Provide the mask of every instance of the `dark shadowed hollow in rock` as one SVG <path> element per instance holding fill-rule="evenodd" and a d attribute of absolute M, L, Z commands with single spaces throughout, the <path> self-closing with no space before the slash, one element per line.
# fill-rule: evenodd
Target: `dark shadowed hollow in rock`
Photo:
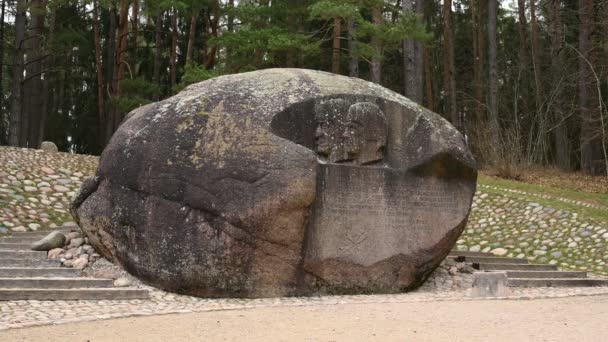
<path fill-rule="evenodd" d="M 72 212 L 97 250 L 145 282 L 170 291 L 208 297 L 258 297 L 324 294 L 405 292 L 421 284 L 448 253 L 466 224 L 476 183 L 476 165 L 461 135 L 445 120 L 396 93 L 366 81 L 315 71 L 296 69 L 273 69 L 219 77 L 191 86 L 172 98 L 134 110 L 120 127 L 102 155 L 96 177 L 85 182 L 72 205 Z"/>

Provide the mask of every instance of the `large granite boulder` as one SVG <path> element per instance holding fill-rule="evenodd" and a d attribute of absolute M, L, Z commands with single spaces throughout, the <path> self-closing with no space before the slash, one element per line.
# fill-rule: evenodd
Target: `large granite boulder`
<path fill-rule="evenodd" d="M 172 98 L 137 109 L 122 124 L 103 153 L 96 176 L 86 181 L 72 204 L 72 213 L 96 249 L 147 283 L 171 291 L 201 296 L 256 297 L 334 293 L 388 293 L 404 291 L 418 286 L 446 256 L 465 226 L 476 184 L 476 166 L 462 136 L 447 121 L 394 92 L 365 81 L 322 72 L 297 69 L 272 69 L 215 78 L 189 87 Z"/>

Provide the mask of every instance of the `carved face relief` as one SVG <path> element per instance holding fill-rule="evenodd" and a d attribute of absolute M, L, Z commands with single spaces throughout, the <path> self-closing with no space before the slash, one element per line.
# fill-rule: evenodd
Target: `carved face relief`
<path fill-rule="evenodd" d="M 317 125 L 315 133 L 316 150 L 321 160 L 325 160 L 331 163 L 350 163 L 358 165 L 364 165 L 376 162 L 382 161 L 387 138 L 387 125 L 385 116 L 378 106 L 370 102 L 359 102 L 351 105 L 347 100 L 333 99 L 315 105 Z"/>
<path fill-rule="evenodd" d="M 363 165 L 381 161 L 384 156 L 384 148 L 386 145 L 388 129 L 385 116 L 378 106 L 369 102 L 360 102 L 349 107 L 347 118 L 348 121 L 346 130 L 344 135 L 346 140 L 345 143 L 350 158 L 358 165 Z"/>

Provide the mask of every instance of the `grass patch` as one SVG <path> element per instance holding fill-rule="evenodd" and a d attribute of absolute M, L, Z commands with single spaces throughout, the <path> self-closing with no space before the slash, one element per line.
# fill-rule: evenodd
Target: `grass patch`
<path fill-rule="evenodd" d="M 562 197 L 587 203 L 600 205 L 608 207 L 608 194 L 582 192 L 577 190 L 546 186 L 509 180 L 501 179 L 481 174 L 477 177 L 480 184 L 524 191 L 533 193 L 544 194 L 552 196 Z M 577 208 L 576 212 L 581 212 L 580 206 L 572 205 L 572 207 Z M 555 203 L 559 203 L 564 205 L 568 204 L 560 201 L 552 201 Z M 540 203 L 540 199 L 536 202 Z"/>

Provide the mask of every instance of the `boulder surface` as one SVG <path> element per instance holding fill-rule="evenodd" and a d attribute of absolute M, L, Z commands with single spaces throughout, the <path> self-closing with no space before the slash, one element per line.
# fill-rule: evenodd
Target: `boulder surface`
<path fill-rule="evenodd" d="M 259 297 L 340 293 L 391 293 L 409 290 L 421 284 L 451 249 L 466 224 L 476 183 L 476 166 L 461 134 L 440 116 L 383 87 L 358 79 L 302 69 L 272 69 L 220 77 L 192 85 L 169 99 L 133 110 L 121 125 L 102 154 L 96 176 L 84 182 L 70 209 L 92 245 L 105 257 L 122 265 L 127 271 L 147 283 L 174 292 L 213 297 Z"/>

